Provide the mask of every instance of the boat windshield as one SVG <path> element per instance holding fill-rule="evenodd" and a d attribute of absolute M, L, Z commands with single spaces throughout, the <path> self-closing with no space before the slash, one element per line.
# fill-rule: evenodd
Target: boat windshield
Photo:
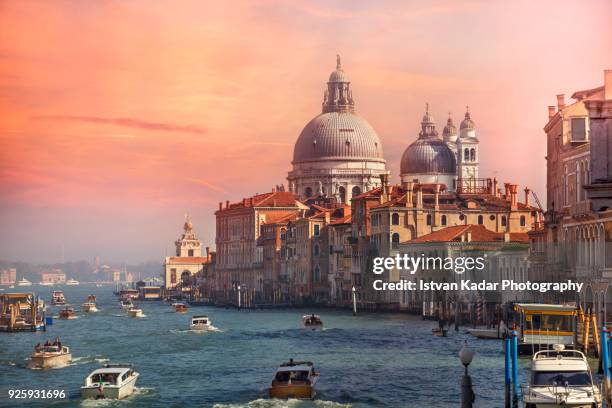
<path fill-rule="evenodd" d="M 560 331 L 573 331 L 573 316 L 559 315 L 531 314 L 533 315 L 527 315 L 527 324 L 526 329 L 531 329 L 544 331 L 548 330 L 553 332 Z"/>
<path fill-rule="evenodd" d="M 281 382 L 287 382 L 290 380 L 293 382 L 299 381 L 308 382 L 308 378 L 309 372 L 307 371 L 278 371 L 275 377 L 275 380 Z"/>
<path fill-rule="evenodd" d="M 91 379 L 92 383 L 97 383 L 116 384 L 118 374 L 108 373 L 106 374 L 94 374 Z"/>
<path fill-rule="evenodd" d="M 551 385 L 564 386 L 588 386 L 592 385 L 591 379 L 589 373 L 586 371 L 565 371 L 561 372 L 549 371 L 537 371 L 533 373 L 532 380 L 532 385 L 537 386 L 547 386 Z"/>

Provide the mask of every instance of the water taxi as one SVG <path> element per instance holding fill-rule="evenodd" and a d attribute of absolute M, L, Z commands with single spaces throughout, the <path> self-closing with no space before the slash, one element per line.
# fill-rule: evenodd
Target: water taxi
<path fill-rule="evenodd" d="M 23 279 L 17 281 L 16 284 L 18 286 L 30 286 L 33 284 L 30 281 L 25 278 L 21 278 Z"/>
<path fill-rule="evenodd" d="M 62 319 L 74 319 L 76 318 L 76 314 L 73 308 L 69 308 L 67 307 L 59 311 L 59 318 Z"/>
<path fill-rule="evenodd" d="M 177 313 L 186 313 L 188 310 L 188 306 L 183 303 L 177 302 L 179 303 L 173 303 L 172 306 Z"/>
<path fill-rule="evenodd" d="M 106 364 L 101 368 L 97 369 L 87 376 L 84 384 L 81 388 L 81 394 L 83 399 L 123 399 L 133 394 L 135 386 L 139 373 L 134 371 L 132 365 L 120 364 Z"/>
<path fill-rule="evenodd" d="M 120 300 L 120 307 L 123 309 L 127 310 L 133 307 L 134 305 L 132 301 L 129 298 L 125 300 Z"/>
<path fill-rule="evenodd" d="M 602 408 L 601 392 L 595 383 L 586 357 L 582 352 L 575 350 L 566 350 L 563 344 L 555 344 L 552 350 L 543 350 L 535 353 L 532 359 L 531 368 L 531 378 L 530 383 L 523 394 L 525 408 Z"/>
<path fill-rule="evenodd" d="M 86 302 L 81 305 L 81 310 L 84 312 L 97 312 L 98 310 L 96 306 L 96 296 L 94 295 L 89 295 Z"/>
<path fill-rule="evenodd" d="M 73 279 L 68 279 L 70 280 L 67 280 L 65 284 L 68 286 L 74 286 L 79 285 L 79 282 L 77 280 Z"/>
<path fill-rule="evenodd" d="M 51 345 L 49 341 L 44 346 L 37 345 L 28 365 L 29 368 L 38 369 L 55 368 L 62 367 L 68 364 L 72 361 L 72 356 L 69 347 L 63 346 L 58 338 L 55 343 Z"/>
<path fill-rule="evenodd" d="M 134 306 L 129 309 L 128 310 L 128 316 L 133 317 L 143 317 L 144 315 L 142 309 L 138 308 L 135 306 Z"/>
<path fill-rule="evenodd" d="M 54 291 L 52 294 L 52 305 L 63 305 L 66 303 L 64 293 L 61 291 Z"/>
<path fill-rule="evenodd" d="M 193 316 L 191 320 L 190 328 L 193 330 L 207 330 L 211 328 L 212 327 L 212 323 L 208 317 L 209 316 L 203 315 L 199 315 L 201 316 Z"/>
<path fill-rule="evenodd" d="M 306 315 L 302 316 L 302 323 L 304 328 L 310 330 L 322 330 L 323 328 L 323 323 L 319 315 L 312 314 L 310 315 Z"/>
<path fill-rule="evenodd" d="M 295 362 L 292 358 L 290 361 L 281 365 L 277 370 L 275 376 L 269 389 L 269 394 L 270 398 L 287 399 L 291 398 L 300 399 L 312 399 L 315 395 L 315 385 L 320 375 L 315 370 L 312 362 Z"/>
<path fill-rule="evenodd" d="M 577 335 L 577 308 L 573 305 L 541 304 L 533 304 L 521 303 L 514 305 L 514 322 L 519 338 L 518 351 L 522 354 L 532 354 L 541 349 L 548 349 L 555 344 L 563 344 L 567 350 L 575 348 L 577 341 L 576 337 Z"/>

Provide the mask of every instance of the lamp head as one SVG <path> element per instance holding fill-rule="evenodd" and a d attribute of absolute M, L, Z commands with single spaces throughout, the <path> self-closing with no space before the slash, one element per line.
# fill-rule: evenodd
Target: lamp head
<path fill-rule="evenodd" d="M 462 363 L 465 367 L 469 366 L 469 365 L 472 361 L 474 354 L 474 352 L 470 349 L 466 340 L 464 344 L 459 353 L 459 356 Z"/>

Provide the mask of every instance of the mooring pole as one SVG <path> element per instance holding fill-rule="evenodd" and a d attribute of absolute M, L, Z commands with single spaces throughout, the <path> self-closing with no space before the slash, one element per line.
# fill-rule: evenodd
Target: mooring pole
<path fill-rule="evenodd" d="M 504 339 L 505 351 L 505 408 L 511 408 L 511 384 L 512 380 L 511 373 L 511 349 L 512 345 L 511 342 L 511 338 L 506 335 Z"/>
<path fill-rule="evenodd" d="M 513 401 L 512 408 L 518 408 L 519 400 L 519 379 L 518 356 L 518 335 L 515 329 L 512 332 L 512 371 L 513 393 Z"/>
<path fill-rule="evenodd" d="M 354 285 L 352 288 L 353 310 L 353 314 L 354 316 L 357 315 L 357 306 L 356 293 L 356 289 Z"/>
<path fill-rule="evenodd" d="M 609 358 L 609 354 L 608 333 L 605 324 L 602 328 L 600 342 L 601 340 L 601 358 L 604 380 L 603 387 L 603 391 L 607 405 L 610 401 L 610 381 Z"/>

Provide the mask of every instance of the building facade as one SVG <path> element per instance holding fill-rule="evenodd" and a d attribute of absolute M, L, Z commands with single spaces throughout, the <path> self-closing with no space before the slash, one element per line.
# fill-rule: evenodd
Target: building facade
<path fill-rule="evenodd" d="M 167 290 L 182 287 L 187 290 L 191 285 L 192 279 L 197 275 L 202 273 L 205 264 L 209 263 L 211 259 L 208 247 L 203 255 L 202 250 L 202 243 L 196 236 L 193 230 L 193 224 L 187 216 L 183 228 L 183 233 L 175 243 L 175 256 L 165 257 L 164 268 L 165 287 Z"/>

